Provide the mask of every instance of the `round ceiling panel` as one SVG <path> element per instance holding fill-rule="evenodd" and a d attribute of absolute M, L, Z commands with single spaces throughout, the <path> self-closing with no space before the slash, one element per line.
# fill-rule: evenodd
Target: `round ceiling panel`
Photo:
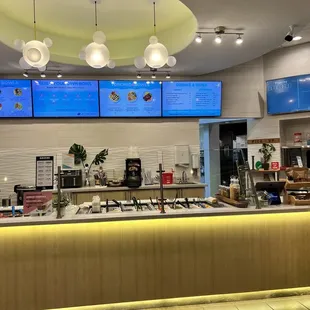
<path fill-rule="evenodd" d="M 61 0 L 38 0 L 36 4 L 37 36 L 38 40 L 42 40 L 46 37 L 50 37 L 55 42 L 51 50 L 51 59 L 58 62 L 71 64 L 86 65 L 79 59 L 78 54 L 82 47 L 92 42 L 92 36 L 95 31 L 94 20 L 94 5 L 88 0 L 65 1 Z M 118 66 L 133 64 L 135 57 L 142 55 L 150 37 L 153 33 L 153 6 L 150 0 L 104 0 L 98 7 L 98 30 L 102 30 L 107 38 L 106 44 L 110 50 L 111 58 L 115 60 Z M 191 11 L 179 0 L 159 0 L 156 5 L 156 13 L 157 35 L 161 43 L 165 44 L 170 55 L 174 54 L 186 48 L 193 40 L 197 27 L 197 20 Z M 1 40 L 7 45 L 13 48 L 13 41 L 18 38 L 28 41 L 34 39 L 33 26 L 33 0 L 0 0 L 0 26 L 7 30 Z"/>

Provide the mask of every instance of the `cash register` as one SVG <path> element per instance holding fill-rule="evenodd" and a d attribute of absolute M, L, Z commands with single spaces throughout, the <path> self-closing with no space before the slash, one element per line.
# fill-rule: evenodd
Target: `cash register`
<path fill-rule="evenodd" d="M 277 181 L 273 182 L 257 182 L 255 186 L 256 187 L 256 191 L 266 192 L 269 194 L 267 195 L 268 199 L 269 205 L 278 205 L 282 203 L 280 195 L 284 189 L 286 182 L 282 181 Z"/>

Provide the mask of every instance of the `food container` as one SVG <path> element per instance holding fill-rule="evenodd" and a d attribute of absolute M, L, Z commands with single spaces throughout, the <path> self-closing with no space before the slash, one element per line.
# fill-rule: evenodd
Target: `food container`
<path fill-rule="evenodd" d="M 173 173 L 171 172 L 166 172 L 162 174 L 162 180 L 163 184 L 173 184 Z"/>
<path fill-rule="evenodd" d="M 294 144 L 298 144 L 297 145 L 302 143 L 302 133 L 298 132 L 296 133 L 294 133 Z"/>

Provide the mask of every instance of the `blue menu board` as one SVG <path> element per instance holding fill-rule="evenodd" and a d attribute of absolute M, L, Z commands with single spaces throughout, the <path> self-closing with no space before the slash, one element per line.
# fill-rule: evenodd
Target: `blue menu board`
<path fill-rule="evenodd" d="M 172 81 L 163 83 L 163 117 L 215 117 L 221 115 L 221 103 L 222 83 L 219 81 Z"/>
<path fill-rule="evenodd" d="M 28 80 L 0 80 L 0 118 L 13 118 L 32 117 L 32 105 L 31 82 Z"/>
<path fill-rule="evenodd" d="M 107 117 L 160 117 L 161 115 L 161 83 L 156 81 L 100 81 L 100 117 Z"/>
<path fill-rule="evenodd" d="M 73 117 L 78 118 L 95 117 L 99 117 L 98 81 L 52 80 L 32 80 L 34 115 L 36 117 Z"/>
<path fill-rule="evenodd" d="M 308 111 L 310 110 L 310 75 L 305 75 L 301 76 L 291 77 L 275 80 L 267 81 L 267 108 L 268 114 L 281 114 Z"/>

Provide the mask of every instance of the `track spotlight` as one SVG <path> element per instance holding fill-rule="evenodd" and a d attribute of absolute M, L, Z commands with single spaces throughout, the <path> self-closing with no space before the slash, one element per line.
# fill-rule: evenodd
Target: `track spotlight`
<path fill-rule="evenodd" d="M 28 77 L 29 76 L 27 71 L 24 71 L 23 75 L 24 77 Z"/>
<path fill-rule="evenodd" d="M 221 35 L 216 35 L 215 39 L 215 43 L 220 44 L 222 43 L 222 39 Z"/>
<path fill-rule="evenodd" d="M 61 78 L 62 76 L 61 72 L 59 71 L 57 75 L 57 78 Z"/>
<path fill-rule="evenodd" d="M 156 79 L 156 74 L 154 72 L 152 75 L 152 79 Z"/>
<path fill-rule="evenodd" d="M 137 76 L 138 79 L 142 79 L 140 78 L 142 77 L 140 73 L 138 73 Z"/>
<path fill-rule="evenodd" d="M 167 73 L 166 75 L 166 79 L 170 79 L 171 77 L 170 73 Z"/>
<path fill-rule="evenodd" d="M 243 39 L 240 34 L 239 36 L 238 34 L 237 40 L 236 38 L 236 43 L 237 45 L 241 45 L 243 43 Z"/>
<path fill-rule="evenodd" d="M 46 76 L 45 72 L 43 72 L 40 74 L 41 78 L 45 78 Z"/>
<path fill-rule="evenodd" d="M 196 43 L 202 43 L 202 37 L 200 33 L 198 34 L 197 35 L 195 39 Z"/>

